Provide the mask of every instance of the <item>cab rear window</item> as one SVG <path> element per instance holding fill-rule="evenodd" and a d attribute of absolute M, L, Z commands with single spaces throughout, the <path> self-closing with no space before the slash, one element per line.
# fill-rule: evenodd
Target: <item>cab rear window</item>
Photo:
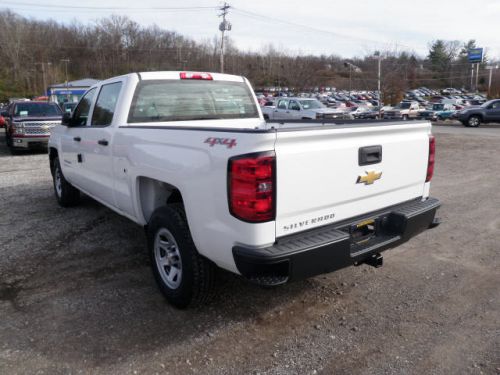
<path fill-rule="evenodd" d="M 128 123 L 175 121 L 222 119 L 257 118 L 259 114 L 252 95 L 247 85 L 243 83 L 222 81 L 188 80 L 146 80 L 140 82 L 136 89 L 128 117 Z"/>

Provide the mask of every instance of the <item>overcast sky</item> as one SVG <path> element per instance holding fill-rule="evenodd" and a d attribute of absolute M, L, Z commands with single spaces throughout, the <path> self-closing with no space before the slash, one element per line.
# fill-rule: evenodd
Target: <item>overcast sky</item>
<path fill-rule="evenodd" d="M 276 47 L 292 53 L 335 54 L 345 57 L 361 56 L 378 49 L 395 49 L 413 51 L 422 56 L 426 55 L 429 42 L 436 39 L 461 40 L 476 39 L 478 46 L 487 48 L 489 57 L 500 58 L 500 0 L 359 0 L 355 1 L 315 0 L 302 1 L 262 0 L 228 0 L 230 7 L 228 19 L 232 24 L 232 30 L 228 33 L 238 48 L 246 50 L 260 50 L 271 43 Z M 212 38 L 218 34 L 219 21 L 217 9 L 208 8 L 220 6 L 223 2 L 208 0 L 144 0 L 140 1 L 118 0 L 94 0 L 82 1 L 46 0 L 39 2 L 32 0 L 0 0 L 0 8 L 8 8 L 22 15 L 39 19 L 54 19 L 68 24 L 74 19 L 86 23 L 113 14 L 125 15 L 143 25 L 156 24 L 165 29 L 173 30 L 197 40 Z M 201 9 L 157 9 L 161 8 L 208 7 Z"/>

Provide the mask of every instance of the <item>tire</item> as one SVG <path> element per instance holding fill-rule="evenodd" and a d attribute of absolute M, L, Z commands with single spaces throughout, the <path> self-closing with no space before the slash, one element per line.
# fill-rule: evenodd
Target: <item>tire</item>
<path fill-rule="evenodd" d="M 409 119 L 408 115 L 403 115 L 402 118 L 403 121 L 407 121 Z"/>
<path fill-rule="evenodd" d="M 442 116 L 438 116 L 437 119 L 439 121 L 444 121 L 445 120 Z"/>
<path fill-rule="evenodd" d="M 53 161 L 52 169 L 54 192 L 59 205 L 63 207 L 69 207 L 77 205 L 79 203 L 80 195 L 80 191 L 71 185 L 65 178 L 62 172 L 58 157 L 55 157 Z"/>
<path fill-rule="evenodd" d="M 159 208 L 154 212 L 147 228 L 147 236 L 148 250 L 150 257 L 154 276 L 160 290 L 170 304 L 181 309 L 206 303 L 212 296 L 215 276 L 215 267 L 211 262 L 199 255 L 192 239 L 182 204 L 174 203 Z"/>
<path fill-rule="evenodd" d="M 264 120 L 269 120 L 269 116 L 266 114 L 263 115 Z"/>
<path fill-rule="evenodd" d="M 479 127 L 480 123 L 481 125 L 481 120 L 480 116 L 474 115 L 473 115 L 468 118 L 467 123 L 468 127 Z"/>

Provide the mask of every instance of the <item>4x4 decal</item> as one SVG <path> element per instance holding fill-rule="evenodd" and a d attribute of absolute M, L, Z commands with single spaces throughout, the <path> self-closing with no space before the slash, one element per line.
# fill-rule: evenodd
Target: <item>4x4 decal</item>
<path fill-rule="evenodd" d="M 212 148 L 215 145 L 224 145 L 228 148 L 231 148 L 237 145 L 236 140 L 237 139 L 224 138 L 220 138 L 210 137 L 206 139 L 204 143 L 208 143 Z"/>

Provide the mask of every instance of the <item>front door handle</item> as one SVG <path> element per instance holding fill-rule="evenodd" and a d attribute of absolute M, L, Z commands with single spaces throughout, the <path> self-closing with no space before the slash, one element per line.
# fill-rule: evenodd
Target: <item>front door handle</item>
<path fill-rule="evenodd" d="M 100 145 L 104 146 L 108 146 L 109 142 L 107 140 L 104 139 L 98 140 L 97 144 L 98 143 Z"/>
<path fill-rule="evenodd" d="M 77 136 L 78 137 L 74 137 L 73 140 L 77 142 L 80 142 L 81 141 L 81 137 Z"/>

